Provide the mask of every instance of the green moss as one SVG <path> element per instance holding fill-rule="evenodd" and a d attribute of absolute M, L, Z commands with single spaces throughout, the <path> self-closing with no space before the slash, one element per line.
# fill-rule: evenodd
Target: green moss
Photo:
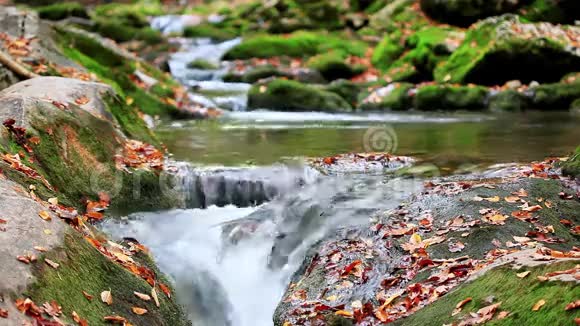
<path fill-rule="evenodd" d="M 254 83 L 260 80 L 271 77 L 284 77 L 288 78 L 291 77 L 290 75 L 281 71 L 275 67 L 268 65 L 260 66 L 250 69 L 244 73 L 241 77 L 239 81 L 246 83 Z"/>
<path fill-rule="evenodd" d="M 236 38 L 240 35 L 234 29 L 230 28 L 221 28 L 213 24 L 208 23 L 204 23 L 199 25 L 186 27 L 183 32 L 183 37 L 200 38 L 210 38 L 216 41 L 224 41 Z"/>
<path fill-rule="evenodd" d="M 519 14 L 528 20 L 537 22 L 544 21 L 555 23 L 572 24 L 579 18 L 578 14 L 580 11 L 580 2 L 573 0 L 535 0 L 519 10 Z"/>
<path fill-rule="evenodd" d="M 95 26 L 95 31 L 105 37 L 110 38 L 118 42 L 127 42 L 133 40 L 141 40 L 148 44 L 158 44 L 164 40 L 160 32 L 149 27 L 135 28 L 125 25 L 122 23 L 110 20 L 99 19 Z"/>
<path fill-rule="evenodd" d="M 384 70 L 388 68 L 405 51 L 405 47 L 402 43 L 402 35 L 400 31 L 387 35 L 378 45 L 375 49 L 373 53 L 372 60 L 373 65 L 378 68 Z"/>
<path fill-rule="evenodd" d="M 318 70 L 320 73 L 326 80 L 331 81 L 338 79 L 349 79 L 364 72 L 366 68 L 360 65 L 355 66 L 351 65 L 346 62 L 347 57 L 344 53 L 337 51 L 332 51 L 311 57 L 306 64 L 308 68 Z"/>
<path fill-rule="evenodd" d="M 144 281 L 105 257 L 90 245 L 80 234 L 71 231 L 65 235 L 63 246 L 47 253 L 45 257 L 57 262 L 61 265 L 58 269 L 53 269 L 44 264 L 37 264 L 35 274 L 38 279 L 25 293 L 38 303 L 49 302 L 54 300 L 61 305 L 66 316 L 71 316 L 73 310 L 91 325 L 108 325 L 103 318 L 110 315 L 120 315 L 137 325 L 190 325 L 186 318 L 181 307 L 167 297 L 158 289 L 158 295 L 160 302 L 160 307 L 156 307 L 153 301 L 146 302 L 137 298 L 133 293 L 134 291 L 149 294 L 152 287 Z M 113 303 L 110 307 L 100 301 L 100 292 L 110 290 L 113 298 Z M 148 313 L 142 316 L 135 315 L 130 309 L 135 306 L 147 309 Z M 95 298 L 89 301 L 83 296 L 84 290 Z M 160 275 L 159 271 L 155 269 L 156 274 Z M 144 259 L 133 257 L 139 261 Z"/>
<path fill-rule="evenodd" d="M 519 80 L 525 83 L 535 80 L 541 82 L 554 82 L 580 65 L 580 58 L 566 49 L 567 43 L 553 37 L 548 33 L 535 37 L 523 37 L 521 33 L 509 32 L 517 28 L 522 29 L 531 28 L 546 29 L 532 24 L 524 24 L 518 16 L 506 15 L 499 18 L 488 19 L 472 26 L 467 33 L 464 42 L 451 56 L 446 62 L 435 70 L 435 80 L 439 82 L 462 83 L 472 83 L 488 85 L 495 85 L 502 84 L 510 80 Z M 541 64 L 546 68 L 539 71 L 535 68 Z M 565 30 L 568 26 L 554 27 Z"/>
<path fill-rule="evenodd" d="M 360 95 L 365 87 L 365 84 L 357 83 L 352 82 L 348 80 L 341 80 L 343 79 L 334 81 L 325 87 L 324 86 L 324 90 L 334 93 L 345 99 L 348 103 L 354 107 L 358 105 Z"/>
<path fill-rule="evenodd" d="M 530 268 L 526 268 L 517 271 L 508 266 L 493 269 L 474 281 L 465 284 L 433 303 L 408 317 L 397 322 L 396 325 L 438 325 L 456 323 L 462 318 L 466 318 L 469 312 L 475 312 L 479 309 L 488 305 L 484 299 L 493 295 L 495 303 L 501 302 L 500 311 L 506 311 L 511 314 L 501 321 L 493 320 L 486 324 L 491 325 L 564 325 L 573 322 L 574 318 L 580 317 L 580 310 L 564 311 L 566 305 L 576 300 L 578 292 L 575 282 L 539 282 L 536 277 L 549 272 L 573 268 L 578 262 L 562 262 Z M 456 304 L 469 297 L 474 299 L 463 307 L 462 312 L 456 316 L 451 316 Z M 534 304 L 542 299 L 547 303 L 537 312 L 531 311 Z M 515 274 L 525 270 L 532 272 L 525 278 L 521 279 Z"/>
<path fill-rule="evenodd" d="M 569 110 L 570 107 L 573 101 L 580 98 L 580 80 L 572 83 L 543 84 L 532 89 L 534 93 L 532 104 L 533 108 L 544 110 Z"/>
<path fill-rule="evenodd" d="M 482 110 L 486 108 L 485 104 L 488 93 L 487 88 L 479 86 L 455 86 L 433 85 L 418 88 L 415 98 L 414 107 L 419 110 L 431 111 L 432 110 Z"/>
<path fill-rule="evenodd" d="M 488 106 L 490 110 L 495 111 L 519 111 L 526 110 L 530 104 L 530 100 L 527 96 L 522 93 L 515 90 L 505 90 L 491 96 L 490 95 Z"/>
<path fill-rule="evenodd" d="M 336 94 L 321 89 L 314 86 L 302 84 L 294 81 L 281 79 L 277 79 L 264 84 L 256 84 L 250 88 L 248 106 L 250 109 L 271 108 L 286 111 L 348 111 L 352 109 L 350 105 L 343 98 Z"/>
<path fill-rule="evenodd" d="M 336 35 L 307 32 L 297 32 L 287 36 L 269 35 L 256 36 L 246 39 L 241 43 L 226 53 L 224 57 L 226 60 L 259 58 L 266 58 L 279 56 L 302 57 L 306 57 L 328 52 L 334 50 L 350 55 L 363 56 L 366 48 L 364 43 L 357 41 L 346 40 Z"/>
<path fill-rule="evenodd" d="M 89 17 L 85 8 L 85 7 L 78 3 L 74 2 L 66 2 L 62 3 L 55 3 L 51 5 L 36 8 L 39 14 L 39 17 L 43 19 L 54 20 L 61 20 L 71 16 L 85 18 Z"/>
<path fill-rule="evenodd" d="M 577 178 L 580 177 L 580 145 L 576 150 L 565 163 L 562 164 L 562 171 L 564 175 L 572 176 Z"/>
<path fill-rule="evenodd" d="M 94 12 L 95 16 L 102 19 L 107 19 L 126 26 L 137 28 L 141 28 L 149 26 L 149 23 L 146 16 L 163 14 L 162 8 L 159 4 L 151 3 L 147 4 L 143 3 L 128 4 L 116 3 L 110 3 L 108 4 L 102 5 L 95 7 Z"/>
<path fill-rule="evenodd" d="M 203 59 L 196 59 L 188 63 L 187 67 L 191 69 L 210 70 L 214 70 L 218 68 L 215 64 Z"/>
<path fill-rule="evenodd" d="M 392 110 L 397 111 L 408 110 L 413 107 L 412 99 L 408 92 L 415 86 L 413 84 L 407 83 L 394 83 L 383 89 L 393 88 L 384 96 L 381 96 L 381 89 L 377 90 L 371 97 L 366 99 L 359 107 L 362 110 L 370 110 L 374 111 L 379 110 Z"/>

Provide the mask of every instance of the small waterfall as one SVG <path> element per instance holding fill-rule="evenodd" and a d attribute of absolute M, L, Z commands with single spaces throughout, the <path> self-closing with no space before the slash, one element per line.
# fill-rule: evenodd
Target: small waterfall
<path fill-rule="evenodd" d="M 310 183 L 317 178 L 318 172 L 308 167 L 292 167 L 284 166 L 237 168 L 200 168 L 184 163 L 179 163 L 175 174 L 180 191 L 183 196 L 183 200 L 186 208 L 206 208 L 212 206 L 223 207 L 229 205 L 240 207 L 256 206 L 271 200 L 280 194 L 284 194 L 290 192 L 304 184 Z"/>

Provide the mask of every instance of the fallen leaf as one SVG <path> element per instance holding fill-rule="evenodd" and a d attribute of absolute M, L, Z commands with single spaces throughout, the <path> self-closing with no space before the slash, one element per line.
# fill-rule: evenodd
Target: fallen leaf
<path fill-rule="evenodd" d="M 528 276 L 531 272 L 530 271 L 527 271 L 519 273 L 515 274 L 518 276 L 516 277 L 523 278 L 524 278 Z"/>
<path fill-rule="evenodd" d="M 161 306 L 160 305 L 159 301 L 155 287 L 153 287 L 151 291 L 151 296 L 153 299 L 157 307 Z"/>
<path fill-rule="evenodd" d="M 41 252 L 47 252 L 48 250 L 47 248 L 39 246 L 34 246 L 33 248 L 38 251 Z"/>
<path fill-rule="evenodd" d="M 47 258 L 44 259 L 44 260 L 46 264 L 55 269 L 57 269 L 60 265 L 57 263 Z"/>
<path fill-rule="evenodd" d="M 117 324 L 121 324 L 124 325 L 127 321 L 124 317 L 118 316 L 105 316 L 104 319 L 105 321 Z"/>
<path fill-rule="evenodd" d="M 459 302 L 455 307 L 454 311 L 452 312 L 452 316 L 454 316 L 460 313 L 462 309 L 463 306 L 468 303 L 472 301 L 472 298 L 470 297 L 467 298 Z"/>
<path fill-rule="evenodd" d="M 491 197 L 483 198 L 483 199 L 489 202 L 498 202 L 500 201 L 500 197 L 498 196 L 493 196 L 495 197 Z"/>
<path fill-rule="evenodd" d="M 130 97 L 127 97 L 126 100 L 126 104 L 130 106 L 131 105 L 134 103 L 134 99 Z"/>
<path fill-rule="evenodd" d="M 499 312 L 497 316 L 497 320 L 501 320 L 506 318 L 508 317 L 510 313 L 507 311 L 502 311 L 500 312 Z"/>
<path fill-rule="evenodd" d="M 87 300 L 91 301 L 93 298 L 94 297 L 85 291 L 82 291 L 82 293 Z"/>
<path fill-rule="evenodd" d="M 458 241 L 454 243 L 449 243 L 449 246 L 448 244 L 449 251 L 453 253 L 462 251 L 465 247 L 465 246 L 462 242 Z"/>
<path fill-rule="evenodd" d="M 575 300 L 577 301 L 572 302 L 567 305 L 566 304 L 565 310 L 567 311 L 575 309 L 580 308 L 580 300 Z"/>
<path fill-rule="evenodd" d="M 51 204 L 54 205 L 58 205 L 58 198 L 54 197 L 53 198 L 49 198 L 47 201 Z"/>
<path fill-rule="evenodd" d="M 168 287 L 164 284 L 163 283 L 159 283 L 159 287 L 165 295 L 169 298 L 171 298 L 171 292 Z"/>
<path fill-rule="evenodd" d="M 110 290 L 106 291 L 103 291 L 101 294 L 101 298 L 102 302 L 107 303 L 105 304 L 110 305 L 114 302 L 113 301 L 112 295 Z"/>
<path fill-rule="evenodd" d="M 541 307 L 545 305 L 546 301 L 542 299 L 540 300 L 534 304 L 533 308 L 532 306 L 532 311 L 538 311 L 542 308 Z"/>
<path fill-rule="evenodd" d="M 45 229 L 43 230 L 44 234 L 48 235 L 52 235 L 52 231 L 49 229 Z"/>
<path fill-rule="evenodd" d="M 51 221 L 51 217 L 49 213 L 46 211 L 41 211 L 37 214 L 44 220 L 47 221 Z"/>
<path fill-rule="evenodd" d="M 89 102 L 89 98 L 83 95 L 84 96 L 78 97 L 80 98 L 75 99 L 75 103 L 78 105 L 83 105 L 88 103 Z"/>
<path fill-rule="evenodd" d="M 521 188 L 519 191 L 511 193 L 514 195 L 521 197 L 527 197 L 528 195 L 527 191 L 525 189 Z"/>
<path fill-rule="evenodd" d="M 131 308 L 134 314 L 139 315 L 143 315 L 147 313 L 148 312 L 147 309 L 137 307 L 133 307 Z"/>
<path fill-rule="evenodd" d="M 343 310 L 339 310 L 335 312 L 335 314 L 341 316 L 349 318 L 353 317 L 353 314 L 350 312 Z"/>
<path fill-rule="evenodd" d="M 142 300 L 146 301 L 150 301 L 151 300 L 151 296 L 149 296 L 149 295 L 137 292 L 133 292 L 135 293 L 133 294 Z"/>
<path fill-rule="evenodd" d="M 4 309 L 0 308 L 0 317 L 3 318 L 8 318 L 8 311 Z"/>
<path fill-rule="evenodd" d="M 508 196 L 504 198 L 505 201 L 509 203 L 515 203 L 520 200 L 520 198 L 516 196 Z"/>

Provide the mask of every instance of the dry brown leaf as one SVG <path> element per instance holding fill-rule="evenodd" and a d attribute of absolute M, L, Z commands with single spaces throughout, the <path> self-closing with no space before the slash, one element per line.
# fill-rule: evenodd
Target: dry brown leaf
<path fill-rule="evenodd" d="M 121 324 L 123 325 L 128 321 L 123 317 L 119 316 L 115 315 L 117 316 L 105 316 L 104 319 L 106 321 L 117 324 Z"/>
<path fill-rule="evenodd" d="M 89 98 L 83 95 L 84 96 L 78 97 L 80 98 L 75 99 L 75 103 L 78 105 L 83 105 L 88 103 L 89 102 Z"/>
<path fill-rule="evenodd" d="M 155 287 L 153 287 L 151 291 L 151 296 L 153 299 L 157 307 L 160 307 L 160 305 L 159 301 Z"/>
<path fill-rule="evenodd" d="M 505 201 L 509 203 L 515 203 L 520 200 L 520 198 L 516 196 L 508 196 L 504 198 Z"/>
<path fill-rule="evenodd" d="M 47 258 L 44 259 L 44 260 L 46 264 L 55 269 L 57 269 L 60 265 L 57 263 Z"/>
<path fill-rule="evenodd" d="M 101 294 L 101 298 L 102 302 L 106 303 L 107 305 L 111 305 L 113 302 L 113 298 L 110 290 L 106 291 L 103 291 Z"/>
<path fill-rule="evenodd" d="M 139 315 L 143 315 L 147 313 L 148 312 L 147 309 L 142 308 L 138 307 L 133 307 L 131 308 L 134 314 Z"/>
<path fill-rule="evenodd" d="M 580 300 L 575 300 L 577 301 L 572 302 L 567 305 L 566 304 L 565 310 L 567 311 L 575 309 L 580 308 Z"/>
<path fill-rule="evenodd" d="M 141 299 L 142 300 L 146 301 L 150 301 L 151 300 L 151 296 L 149 296 L 149 295 L 138 292 L 134 292 L 134 295 Z"/>
<path fill-rule="evenodd" d="M 94 297 L 85 291 L 82 291 L 82 293 L 87 300 L 91 301 L 93 298 Z"/>
<path fill-rule="evenodd" d="M 489 202 L 498 202 L 500 201 L 500 197 L 498 196 L 493 196 L 495 197 L 491 197 L 483 198 L 483 199 Z"/>
<path fill-rule="evenodd" d="M 41 252 L 47 252 L 48 250 L 47 248 L 39 246 L 34 246 L 33 248 L 38 251 Z"/>
<path fill-rule="evenodd" d="M 531 272 L 530 271 L 527 271 L 519 273 L 515 274 L 518 276 L 516 277 L 523 278 L 524 278 L 528 276 Z"/>
<path fill-rule="evenodd" d="M 534 304 L 533 308 L 532 306 L 532 311 L 538 311 L 542 308 L 541 307 L 545 305 L 546 301 L 542 299 L 540 300 Z"/>
<path fill-rule="evenodd" d="M 463 306 L 468 303 L 472 301 L 472 299 L 473 298 L 469 297 L 463 300 L 458 303 L 457 304 L 455 308 L 452 313 L 452 316 L 454 316 L 460 313 L 462 309 Z"/>

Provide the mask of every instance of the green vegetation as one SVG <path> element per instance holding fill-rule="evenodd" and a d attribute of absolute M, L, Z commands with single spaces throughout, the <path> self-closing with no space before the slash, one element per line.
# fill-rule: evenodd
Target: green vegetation
<path fill-rule="evenodd" d="M 456 86 L 434 85 L 430 85 L 418 88 L 415 98 L 415 108 L 419 110 L 429 111 L 438 110 L 481 110 L 486 108 L 485 104 L 488 93 L 487 88 L 479 86 Z"/>
<path fill-rule="evenodd" d="M 409 92 L 415 85 L 408 83 L 394 83 L 382 89 L 377 90 L 371 95 L 373 100 L 366 100 L 358 107 L 362 110 L 368 110 L 372 111 L 383 110 L 388 110 L 399 111 L 411 109 L 413 106 L 413 102 Z M 383 90 L 393 88 L 383 96 L 381 90 Z"/>
<path fill-rule="evenodd" d="M 224 41 L 228 40 L 233 39 L 239 36 L 237 32 L 231 28 L 226 28 L 218 26 L 214 24 L 207 23 L 203 23 L 199 25 L 186 27 L 183 32 L 183 37 L 200 38 L 210 38 L 216 41 Z"/>
<path fill-rule="evenodd" d="M 192 61 L 186 66 L 191 69 L 209 70 L 213 70 L 218 68 L 219 67 L 215 64 L 206 60 L 202 59 L 197 59 Z"/>
<path fill-rule="evenodd" d="M 224 57 L 226 60 L 260 58 L 266 58 L 279 56 L 300 57 L 307 57 L 328 52 L 332 50 L 338 51 L 348 55 L 363 56 L 367 46 L 363 42 L 347 40 L 337 35 L 308 32 L 296 32 L 288 36 L 264 35 L 251 37 L 245 40 L 240 44 L 229 51 Z"/>
<path fill-rule="evenodd" d="M 354 66 L 346 63 L 347 57 L 345 53 L 338 51 L 330 51 L 330 52 L 319 54 L 310 58 L 306 64 L 308 68 L 318 70 L 326 80 L 331 81 L 338 79 L 349 79 L 364 72 L 366 67 L 359 65 Z"/>
<path fill-rule="evenodd" d="M 395 323 L 395 325 L 405 325 L 450 324 L 468 317 L 469 312 L 475 312 L 479 309 L 489 305 L 485 300 L 490 296 L 494 297 L 494 303 L 502 302 L 498 311 L 506 311 L 510 313 L 506 319 L 489 321 L 486 325 L 564 325 L 566 320 L 572 324 L 575 318 L 580 317 L 580 310 L 564 311 L 565 306 L 577 299 L 576 282 L 539 282 L 536 277 L 549 272 L 573 268 L 578 261 L 556 263 L 518 270 L 514 270 L 509 266 L 498 267 L 486 273 L 474 281 L 465 284 L 428 306 L 406 318 Z M 472 301 L 464 305 L 461 313 L 452 317 L 451 315 L 457 303 L 467 298 L 472 298 Z M 531 308 L 540 300 L 545 300 L 546 304 L 539 311 L 535 312 Z M 523 279 L 516 276 L 516 272 L 531 271 L 529 275 Z"/>
<path fill-rule="evenodd" d="M 294 81 L 281 79 L 277 79 L 264 84 L 256 84 L 250 88 L 248 105 L 249 109 L 274 108 L 284 111 L 349 111 L 352 109 L 350 104 L 337 94 L 323 90 L 315 86 L 307 85 Z"/>
<path fill-rule="evenodd" d="M 566 83 L 544 84 L 533 88 L 534 94 L 532 102 L 532 106 L 537 109 L 552 110 L 567 110 L 571 108 L 572 104 L 576 99 L 580 99 L 580 79 L 572 83 Z"/>
<path fill-rule="evenodd" d="M 36 8 L 39 14 L 39 17 L 43 19 L 54 20 L 61 20 L 66 18 L 72 16 L 83 18 L 89 18 L 85 7 L 78 3 L 74 2 L 65 2 L 61 3 L 55 3 L 51 5 Z"/>
<path fill-rule="evenodd" d="M 47 253 L 42 259 L 48 258 L 60 264 L 59 269 L 53 269 L 44 264 L 38 264 L 34 275 L 39 279 L 28 289 L 26 294 L 39 304 L 54 300 L 60 304 L 65 315 L 71 316 L 73 310 L 82 318 L 87 320 L 90 325 L 108 325 L 103 318 L 112 315 L 120 315 L 126 318 L 135 325 L 190 325 L 185 316 L 181 307 L 167 297 L 158 289 L 158 297 L 161 305 L 157 308 L 152 300 L 147 302 L 139 299 L 133 294 L 134 291 L 146 294 L 151 293 L 151 286 L 146 282 L 105 257 L 94 248 L 79 234 L 71 230 L 65 237 L 63 246 Z M 100 299 L 100 292 L 111 290 L 113 301 L 111 306 L 104 304 Z M 130 311 L 133 306 L 144 308 L 148 310 L 147 314 L 139 316 Z M 141 253 L 133 258 L 144 263 L 150 259 Z M 83 296 L 83 290 L 93 296 L 93 300 L 89 300 Z M 157 276 L 162 274 L 155 269 Z"/>
<path fill-rule="evenodd" d="M 562 164 L 562 171 L 564 175 L 566 175 L 574 177 L 580 177 L 580 145 L 570 157 L 569 160 Z"/>
<path fill-rule="evenodd" d="M 530 100 L 527 96 L 522 93 L 515 90 L 505 90 L 491 96 L 490 95 L 488 106 L 490 110 L 495 111 L 512 111 L 514 112 L 526 110 L 530 105 Z"/>

